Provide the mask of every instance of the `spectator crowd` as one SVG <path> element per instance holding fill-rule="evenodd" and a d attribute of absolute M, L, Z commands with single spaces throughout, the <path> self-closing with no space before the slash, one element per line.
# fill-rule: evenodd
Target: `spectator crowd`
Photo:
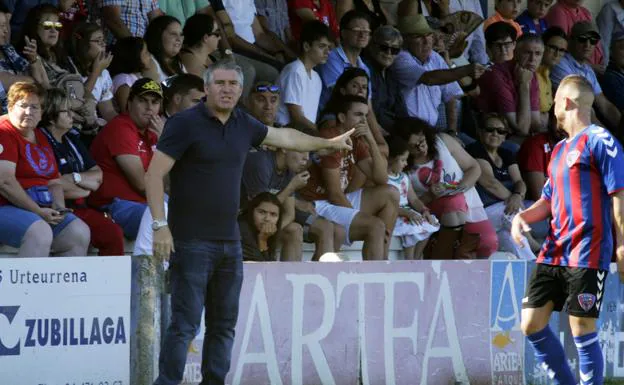
<path fill-rule="evenodd" d="M 0 11 L 0 243 L 17 248 L 21 257 L 84 256 L 92 246 L 101 255 L 123 255 L 124 239 L 135 240 L 134 255 L 152 255 L 153 222 L 145 197 L 145 175 L 168 118 L 204 101 L 205 85 L 214 81 L 205 70 L 218 61 L 234 61 L 244 72 L 243 95 L 237 109 L 267 126 L 295 128 L 308 134 L 329 138 L 354 129 L 352 151 L 306 153 L 261 147 L 249 150 L 243 171 L 239 223 L 245 261 L 301 261 L 304 243 L 314 244 L 313 261 L 356 241 L 363 241 L 362 256 L 364 260 L 387 260 L 393 236 L 400 242 L 405 259 L 484 259 L 501 250 L 522 259 L 534 259 L 548 231 L 548 222 L 534 226 L 520 248 L 510 239 L 511 218 L 541 197 L 553 146 L 565 137 L 553 115 L 553 97 L 559 84 L 567 75 L 580 75 L 589 80 L 595 94 L 592 121 L 621 137 L 624 96 L 624 0 L 609 0 L 595 17 L 579 0 L 527 0 L 523 10 L 518 0 L 494 0 L 495 13 L 485 19 L 479 0 L 403 0 L 393 10 L 379 0 L 71 0 L 1 0 Z"/>

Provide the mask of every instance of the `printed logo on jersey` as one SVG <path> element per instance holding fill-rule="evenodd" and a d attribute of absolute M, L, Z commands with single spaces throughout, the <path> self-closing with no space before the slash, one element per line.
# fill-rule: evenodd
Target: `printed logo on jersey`
<path fill-rule="evenodd" d="M 32 145 L 28 143 L 25 148 L 26 156 L 28 162 L 37 175 L 45 177 L 52 175 L 55 171 L 55 164 L 48 159 L 54 159 L 54 156 L 49 148 L 39 148 L 38 146 Z"/>
<path fill-rule="evenodd" d="M 567 154 L 566 158 L 566 162 L 568 166 L 568 167 L 572 167 L 578 159 L 580 155 L 580 153 L 578 150 L 574 149 Z"/>
<path fill-rule="evenodd" d="M 4 148 L 2 144 L 0 144 L 0 154 L 2 154 L 4 150 Z"/>
<path fill-rule="evenodd" d="M 596 299 L 595 295 L 588 293 L 582 293 L 578 295 L 578 300 L 579 304 L 583 310 L 587 312 L 588 311 L 593 307 L 596 301 Z"/>
<path fill-rule="evenodd" d="M 608 131 L 601 127 L 597 127 L 591 130 L 592 133 L 596 134 L 597 137 L 601 138 L 601 140 L 607 147 L 606 152 L 609 156 L 613 158 L 617 155 L 618 151 L 617 147 L 615 145 L 615 141 Z"/>

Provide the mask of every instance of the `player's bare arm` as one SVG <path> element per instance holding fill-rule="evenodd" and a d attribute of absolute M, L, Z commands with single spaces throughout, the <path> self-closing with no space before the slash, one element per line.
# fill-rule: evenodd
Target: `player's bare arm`
<path fill-rule="evenodd" d="M 261 145 L 271 146 L 300 152 L 309 151 L 316 151 L 324 149 L 341 150 L 352 150 L 352 143 L 350 137 L 356 129 L 352 129 L 343 134 L 333 138 L 327 139 L 311 136 L 290 128 L 277 128 L 269 126 L 267 134 Z"/>
<path fill-rule="evenodd" d="M 521 245 L 524 238 L 524 233 L 527 233 L 531 231 L 530 224 L 542 221 L 548 218 L 551 214 L 551 207 L 550 202 L 541 197 L 539 200 L 535 202 L 532 206 L 515 216 L 512 222 L 511 233 L 513 240 L 519 245 Z"/>
<path fill-rule="evenodd" d="M 624 283 L 624 189 L 612 195 L 612 202 L 614 222 L 616 237 L 616 257 L 617 266 L 620 278 L 620 281 Z"/>

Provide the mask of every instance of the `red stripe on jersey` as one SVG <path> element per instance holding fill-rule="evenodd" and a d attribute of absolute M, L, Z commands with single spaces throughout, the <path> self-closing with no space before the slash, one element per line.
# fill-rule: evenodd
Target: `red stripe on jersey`
<path fill-rule="evenodd" d="M 588 267 L 591 268 L 600 268 L 600 259 L 602 251 L 602 242 L 604 231 L 608 231 L 611 229 L 603 229 L 603 218 L 602 203 L 600 198 L 602 195 L 602 182 L 599 169 L 598 171 L 595 166 L 595 159 L 592 152 L 590 160 L 591 167 L 590 172 L 590 177 L 592 217 L 591 219 L 594 226 L 592 231 L 590 245 Z"/>
<path fill-rule="evenodd" d="M 563 194 L 566 184 L 564 177 L 565 176 L 564 167 L 567 167 L 566 156 L 569 152 L 570 143 L 566 141 L 562 143 L 556 169 L 557 173 L 554 185 L 553 192 L 553 198 L 557 200 L 558 204 L 559 212 L 554 214 L 559 224 L 559 231 L 558 238 L 555 242 L 555 252 L 551 256 L 553 265 L 560 265 L 563 254 L 561 247 L 563 238 L 564 238 L 568 235 L 569 225 L 569 221 L 561 221 L 569 216 L 565 209 L 565 195 Z"/>
<path fill-rule="evenodd" d="M 569 168 L 568 172 L 569 184 L 569 191 L 570 199 L 569 206 L 571 209 L 571 221 L 567 221 L 571 225 L 573 220 L 573 225 L 570 242 L 570 253 L 568 257 L 568 266 L 574 267 L 578 267 L 579 257 L 582 251 L 583 227 L 581 224 L 584 220 L 583 210 L 582 193 L 583 189 L 582 182 L 582 177 L 585 171 L 577 164 L 570 168 L 566 161 Z M 582 154 L 587 143 L 588 137 L 584 134 L 576 143 L 575 147 L 571 151 L 576 151 L 580 154 Z M 579 155 L 576 160 L 581 160 Z M 565 249 L 561 251 L 565 254 Z M 571 153 L 567 151 L 566 155 Z"/>

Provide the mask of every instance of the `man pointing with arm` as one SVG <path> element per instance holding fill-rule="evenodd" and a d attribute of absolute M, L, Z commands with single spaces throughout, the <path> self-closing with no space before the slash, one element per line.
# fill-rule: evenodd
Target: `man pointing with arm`
<path fill-rule="evenodd" d="M 215 64 L 207 69 L 204 76 L 205 101 L 176 115 L 167 122 L 146 176 L 146 194 L 154 222 L 154 255 L 166 259 L 173 250 L 170 262 L 172 322 L 166 333 L 160 356 L 159 376 L 154 384 L 160 385 L 179 384 L 182 380 L 189 345 L 199 329 L 202 311 L 206 308 L 206 334 L 204 338 L 202 365 L 203 384 L 223 384 L 229 368 L 243 275 L 242 252 L 237 222 L 241 178 L 246 155 L 252 146 L 265 145 L 299 151 L 314 151 L 322 149 L 349 150 L 351 146 L 350 136 L 353 130 L 332 139 L 325 139 L 309 136 L 292 129 L 268 127 L 236 107 L 243 90 L 243 78 L 241 70 L 233 61 L 223 61 Z M 170 173 L 169 224 L 164 218 L 163 177 Z"/>

